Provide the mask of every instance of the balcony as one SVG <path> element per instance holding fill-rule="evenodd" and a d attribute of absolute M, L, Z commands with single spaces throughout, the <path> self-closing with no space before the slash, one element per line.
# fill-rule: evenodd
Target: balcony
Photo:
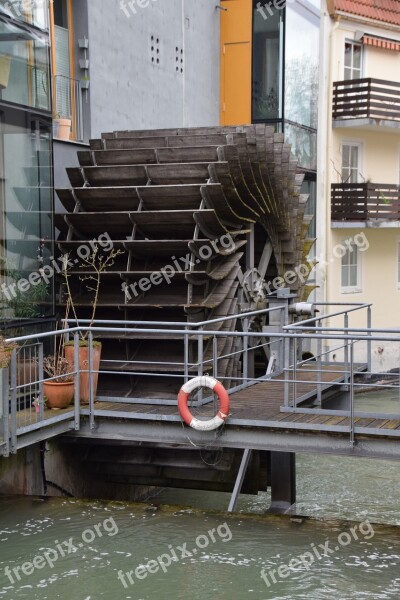
<path fill-rule="evenodd" d="M 334 127 L 353 127 L 374 128 L 378 126 L 385 129 L 397 131 L 400 126 L 400 83 L 370 78 L 342 81 L 333 83 L 333 113 Z"/>
<path fill-rule="evenodd" d="M 59 139 L 66 139 L 66 136 L 61 136 L 58 123 L 60 118 L 61 119 L 70 121 L 70 128 L 67 139 L 79 142 L 83 140 L 83 113 L 82 96 L 81 81 L 61 75 L 56 75 L 53 79 L 53 87 L 55 114 L 54 138 Z"/>
<path fill-rule="evenodd" d="M 391 226 L 396 226 L 395 222 L 400 221 L 400 186 L 389 184 L 381 184 L 369 183 L 353 184 L 345 183 L 343 184 L 332 184 L 331 189 L 331 220 L 337 222 L 362 222 L 373 221 L 378 225 L 383 222 L 390 222 Z"/>

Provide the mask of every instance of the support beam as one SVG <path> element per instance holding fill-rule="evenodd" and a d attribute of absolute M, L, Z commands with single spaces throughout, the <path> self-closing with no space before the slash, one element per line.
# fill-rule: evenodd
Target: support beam
<path fill-rule="evenodd" d="M 295 453 L 281 452 L 271 452 L 271 470 L 270 474 L 271 488 L 271 507 L 267 512 L 277 514 L 287 513 L 296 501 L 296 457 Z"/>
<path fill-rule="evenodd" d="M 231 513 L 235 510 L 237 503 L 241 490 L 246 472 L 251 458 L 252 450 L 246 448 L 244 451 L 237 477 L 228 508 L 228 512 Z"/>

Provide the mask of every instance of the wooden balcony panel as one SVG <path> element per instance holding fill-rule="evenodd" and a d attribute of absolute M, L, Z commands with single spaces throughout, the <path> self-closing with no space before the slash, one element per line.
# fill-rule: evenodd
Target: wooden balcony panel
<path fill-rule="evenodd" d="M 333 119 L 345 119 L 368 118 L 383 120 L 400 121 L 400 83 L 370 78 L 341 81 L 333 83 Z"/>
<path fill-rule="evenodd" d="M 332 221 L 356 221 L 383 220 L 396 221 L 400 220 L 400 186 L 389 184 L 382 184 L 365 183 L 361 184 L 333 184 L 331 188 L 331 215 Z"/>

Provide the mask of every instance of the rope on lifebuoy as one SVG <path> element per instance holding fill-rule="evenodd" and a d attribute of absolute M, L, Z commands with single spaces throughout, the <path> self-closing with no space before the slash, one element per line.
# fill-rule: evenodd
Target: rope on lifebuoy
<path fill-rule="evenodd" d="M 230 403 L 228 393 L 220 382 L 214 378 L 209 376 L 199 376 L 189 381 L 182 386 L 178 396 L 178 408 L 181 416 L 185 423 L 194 429 L 201 431 L 212 431 L 219 428 L 229 416 Z M 210 420 L 204 421 L 194 418 L 188 407 L 188 400 L 191 392 L 201 387 L 205 387 L 210 389 L 216 393 L 219 399 L 219 409 L 217 415 Z"/>

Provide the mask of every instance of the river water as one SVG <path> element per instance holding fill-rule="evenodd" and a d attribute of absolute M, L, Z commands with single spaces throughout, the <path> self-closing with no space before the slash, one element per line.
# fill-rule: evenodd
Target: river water
<path fill-rule="evenodd" d="M 239 600 L 247 598 L 261 600 L 380 600 L 400 598 L 400 510 L 400 469 L 398 463 L 339 457 L 302 455 L 297 457 L 298 511 L 304 518 L 275 517 L 264 514 L 269 502 L 268 494 L 240 497 L 237 514 L 228 517 L 225 512 L 229 498 L 228 494 L 166 490 L 142 505 L 114 502 L 84 502 L 72 499 L 6 498 L 0 501 L 0 599 L 61 600 L 126 600 Z M 376 403 L 392 411 L 398 398 L 388 393 L 386 397 L 374 398 L 371 394 L 357 401 L 360 409 L 376 411 Z"/>

